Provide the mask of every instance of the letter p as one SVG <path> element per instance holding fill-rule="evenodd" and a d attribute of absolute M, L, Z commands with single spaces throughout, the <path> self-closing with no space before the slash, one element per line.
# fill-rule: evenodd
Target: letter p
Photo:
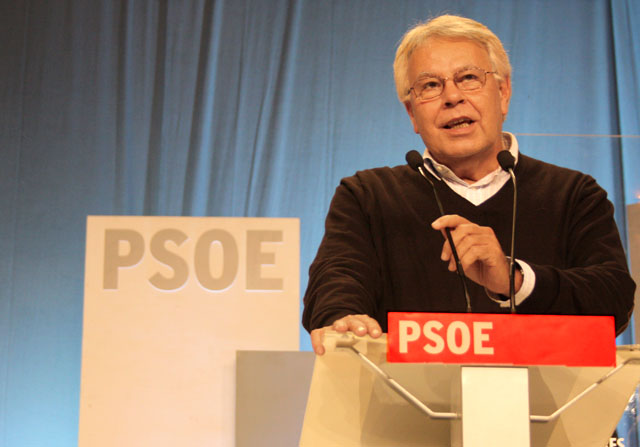
<path fill-rule="evenodd" d="M 408 351 L 408 343 L 417 340 L 420 336 L 420 326 L 417 322 L 409 320 L 399 320 L 399 352 L 405 355 Z"/>
<path fill-rule="evenodd" d="M 115 229 L 111 230 L 107 229 L 105 233 L 104 258 L 103 283 L 103 289 L 118 289 L 118 269 L 121 267 L 130 267 L 138 263 L 142 258 L 144 251 L 144 241 L 142 235 L 134 230 L 122 229 Z M 128 253 L 124 254 L 120 253 L 121 242 L 127 243 L 129 247 Z"/>

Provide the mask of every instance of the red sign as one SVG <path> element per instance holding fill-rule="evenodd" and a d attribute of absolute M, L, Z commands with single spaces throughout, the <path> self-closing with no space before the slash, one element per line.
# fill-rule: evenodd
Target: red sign
<path fill-rule="evenodd" d="M 388 339 L 387 361 L 399 363 L 446 363 L 469 364 L 538 365 L 591 366 L 616 366 L 614 317 L 606 316 L 575 316 L 492 314 L 408 313 L 390 312 L 388 316 Z"/>

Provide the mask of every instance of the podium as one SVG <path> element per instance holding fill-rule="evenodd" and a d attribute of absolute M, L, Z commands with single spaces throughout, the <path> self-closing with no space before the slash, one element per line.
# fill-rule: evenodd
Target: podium
<path fill-rule="evenodd" d="M 617 347 L 614 367 L 576 367 L 541 365 L 510 366 L 427 363 L 388 363 L 387 358 L 387 341 L 385 336 L 375 339 L 347 334 L 328 333 L 325 337 L 326 354 L 316 358 L 300 442 L 300 447 L 465 446 L 473 446 L 477 440 L 491 446 L 602 447 L 606 445 L 640 379 L 640 346 Z M 473 433 L 463 439 L 468 411 L 484 413 L 485 421 L 495 421 L 497 427 L 472 426 Z M 509 436 L 521 436 L 525 429 L 529 444 L 524 444 Z M 467 407 L 469 399 L 481 402 L 480 410 Z M 493 437 L 490 443 L 482 439 L 487 433 Z M 515 424 L 515 434 L 510 433 L 511 424 Z M 522 427 L 523 407 L 526 428 Z M 503 394 L 497 399 L 495 392 Z"/>

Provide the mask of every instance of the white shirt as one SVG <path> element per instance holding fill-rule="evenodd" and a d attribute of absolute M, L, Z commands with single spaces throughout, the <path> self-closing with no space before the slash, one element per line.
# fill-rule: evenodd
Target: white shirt
<path fill-rule="evenodd" d="M 432 157 L 426 147 L 422 157 L 430 159 L 437 172 L 433 171 L 429 163 L 425 163 L 425 167 L 436 177 L 441 177 L 446 184 L 456 193 L 470 202 L 477 206 L 494 196 L 510 179 L 510 174 L 499 168 L 472 184 L 467 183 L 461 179 L 450 169 L 446 166 L 439 163 Z M 531 293 L 535 285 L 535 274 L 530 266 L 522 260 L 515 259 L 522 271 L 523 277 L 523 282 L 521 288 L 515 295 L 516 305 L 522 303 Z M 519 152 L 517 140 L 514 135 L 508 132 L 504 132 L 503 137 L 506 144 L 509 144 L 509 151 L 514 158 L 517 165 Z M 500 301 L 501 307 L 510 307 L 509 301 Z"/>

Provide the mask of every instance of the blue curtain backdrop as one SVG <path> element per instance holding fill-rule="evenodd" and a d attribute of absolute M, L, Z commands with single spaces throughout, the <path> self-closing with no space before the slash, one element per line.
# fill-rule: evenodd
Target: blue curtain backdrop
<path fill-rule="evenodd" d="M 307 270 L 322 235 L 325 213 L 339 179 L 365 167 L 403 164 L 405 151 L 423 148 L 395 94 L 391 67 L 396 44 L 408 26 L 444 11 L 469 16 L 489 25 L 501 38 L 512 58 L 514 95 L 505 129 L 517 133 L 523 153 L 592 174 L 607 191 L 616 206 L 618 226 L 626 239 L 625 205 L 640 201 L 640 119 L 637 112 L 640 101 L 640 6 L 635 0 L 390 0 L 220 0 L 214 1 L 0 0 L 0 446 L 74 446 L 77 436 L 82 320 L 85 217 L 95 214 L 299 217 L 301 221 L 301 283 L 304 291 Z M 310 346 L 304 333 L 301 346 Z"/>

